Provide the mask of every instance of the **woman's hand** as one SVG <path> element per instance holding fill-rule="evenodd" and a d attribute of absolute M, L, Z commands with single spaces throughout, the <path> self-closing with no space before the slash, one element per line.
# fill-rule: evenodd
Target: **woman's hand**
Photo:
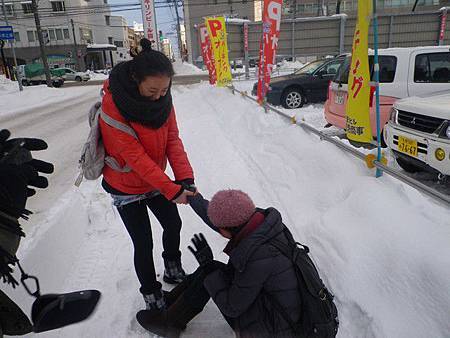
<path fill-rule="evenodd" d="M 182 190 L 184 191 L 175 199 L 171 201 L 174 203 L 179 204 L 188 204 L 188 199 L 187 201 L 188 196 L 193 196 L 198 192 L 196 191 L 194 192 L 186 190 Z"/>

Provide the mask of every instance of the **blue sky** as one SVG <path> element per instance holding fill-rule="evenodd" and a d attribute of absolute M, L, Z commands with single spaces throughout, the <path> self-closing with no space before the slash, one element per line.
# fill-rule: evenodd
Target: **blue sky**
<path fill-rule="evenodd" d="M 174 50 L 177 50 L 176 25 L 176 17 L 174 8 L 172 7 L 171 9 L 167 8 L 156 8 L 156 14 L 158 30 L 162 30 L 164 36 L 171 39 Z M 129 26 L 133 25 L 133 21 L 137 22 L 142 23 L 142 18 L 141 9 L 129 11 L 119 12 L 113 13 L 116 15 L 121 15 L 125 17 Z M 136 3 L 136 0 L 110 0 L 109 3 L 112 4 L 117 4 Z M 182 8 L 178 8 L 178 11 L 181 18 L 183 13 Z M 167 33 L 171 33 L 174 35 L 167 35 Z"/>

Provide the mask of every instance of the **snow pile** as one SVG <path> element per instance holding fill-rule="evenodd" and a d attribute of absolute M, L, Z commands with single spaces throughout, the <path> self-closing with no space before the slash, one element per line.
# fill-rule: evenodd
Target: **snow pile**
<path fill-rule="evenodd" d="M 182 62 L 178 59 L 173 65 L 175 72 L 175 76 L 180 75 L 188 75 L 203 74 L 207 74 L 207 71 L 202 70 L 194 65 L 190 63 L 186 62 Z"/>
<path fill-rule="evenodd" d="M 304 64 L 298 61 L 289 61 L 283 60 L 278 66 L 277 68 L 281 70 L 287 69 L 292 71 L 297 70 L 303 67 L 304 65 Z"/>
<path fill-rule="evenodd" d="M 385 175 L 379 179 L 361 162 L 274 114 L 266 114 L 254 103 L 226 90 L 202 84 L 172 88 L 181 135 L 195 172 L 198 189 L 209 199 L 218 189 L 238 188 L 249 193 L 259 207 L 277 207 L 298 241 L 308 245 L 324 280 L 336 297 L 341 323 L 338 337 L 369 337 L 373 338 L 396 337 L 448 337 L 450 326 L 448 319 L 450 295 L 447 291 L 450 284 L 449 210 L 409 187 Z M 73 188 L 55 197 L 55 207 L 44 212 L 45 220 L 33 226 L 20 251 L 24 266 L 31 267 L 30 273 L 40 275 L 43 292 L 60 292 L 86 288 L 98 288 L 104 293 L 97 311 L 89 321 L 51 333 L 45 337 L 140 337 L 146 335 L 133 318 L 143 305 L 132 263 L 132 245 L 117 212 L 112 208 L 110 198 L 101 188 L 99 182 L 84 182 L 79 191 Z M 217 259 L 226 260 L 222 250 L 226 241 L 204 225 L 187 206 L 179 206 L 183 222 L 182 239 L 183 263 L 189 273 L 198 266 L 186 248 L 192 235 L 204 231 Z M 210 302 L 204 312 L 191 322 L 182 337 L 234 337 L 214 305 Z M 161 242 L 161 229 L 152 215 L 156 271 L 162 275 Z M 65 143 L 81 146 L 87 132 L 87 124 L 85 130 L 66 138 Z M 19 288 L 14 296 L 27 309 L 31 299 Z M 67 175 L 67 181 L 75 179 L 76 166 Z M 49 149 L 49 155 L 60 159 L 61 152 Z"/>
<path fill-rule="evenodd" d="M 109 76 L 108 74 L 98 73 L 91 71 L 87 71 L 90 77 L 90 80 L 95 80 L 93 81 L 100 80 L 105 80 L 109 78 Z"/>
<path fill-rule="evenodd" d="M 20 93 L 17 83 L 6 80 L 6 84 L 0 83 L 0 116 L 5 118 L 13 115 L 16 117 L 20 114 L 28 113 L 44 107 L 55 108 L 58 106 L 63 110 L 65 105 L 58 105 L 63 102 L 66 102 L 66 106 L 70 106 L 74 104 L 79 100 L 83 100 L 86 94 L 94 91 L 99 93 L 99 88 L 96 86 L 87 86 L 60 88 L 49 88 L 45 85 L 23 87 L 23 91 Z"/>
<path fill-rule="evenodd" d="M 15 91 L 15 89 L 18 89 L 18 83 L 10 80 L 5 77 L 4 75 L 0 75 L 0 96 L 6 94 L 6 93 L 10 93 Z"/>

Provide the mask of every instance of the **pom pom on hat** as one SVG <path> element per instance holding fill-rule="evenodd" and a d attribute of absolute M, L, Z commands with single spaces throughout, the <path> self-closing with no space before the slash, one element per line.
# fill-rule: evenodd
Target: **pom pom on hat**
<path fill-rule="evenodd" d="M 245 193 L 239 190 L 231 190 L 222 190 L 217 192 L 212 198 L 209 204 L 207 213 L 209 218 L 214 225 L 220 228 L 237 227 L 247 222 L 255 212 L 255 205 L 249 196 Z"/>

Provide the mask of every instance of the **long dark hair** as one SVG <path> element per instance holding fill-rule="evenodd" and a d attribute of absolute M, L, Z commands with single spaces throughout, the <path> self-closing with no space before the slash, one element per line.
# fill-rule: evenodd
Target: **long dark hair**
<path fill-rule="evenodd" d="M 159 51 L 153 50 L 151 42 L 147 39 L 143 38 L 140 42 L 142 49 L 130 62 L 130 66 L 131 74 L 133 78 L 138 84 L 142 82 L 146 77 L 151 76 L 166 76 L 172 78 L 175 73 L 172 64 L 170 60 L 166 55 Z"/>

